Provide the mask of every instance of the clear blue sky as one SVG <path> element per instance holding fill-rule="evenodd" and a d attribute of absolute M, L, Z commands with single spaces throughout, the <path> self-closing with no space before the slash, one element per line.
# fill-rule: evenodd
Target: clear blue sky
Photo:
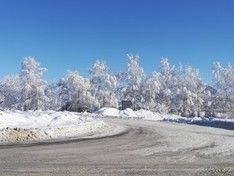
<path fill-rule="evenodd" d="M 78 70 L 82 75 L 87 76 L 88 69 L 93 62 L 98 58 L 104 59 L 114 72 L 126 68 L 126 53 L 132 53 L 139 54 L 141 58 L 140 62 L 148 74 L 157 68 L 161 57 L 168 57 L 173 64 L 180 64 L 190 65 L 200 69 L 201 75 L 208 83 L 211 79 L 210 67 L 213 61 L 218 60 L 225 64 L 229 63 L 234 64 L 234 0 L 36 0 L 0 0 L 0 77 L 10 73 L 17 73 L 23 57 L 28 56 L 35 56 L 42 65 L 48 68 L 45 78 L 51 80 L 61 77 L 67 69 L 74 70 Z"/>

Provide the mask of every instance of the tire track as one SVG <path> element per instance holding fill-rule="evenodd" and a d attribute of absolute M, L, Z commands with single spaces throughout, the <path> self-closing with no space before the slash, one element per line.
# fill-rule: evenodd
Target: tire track
<path fill-rule="evenodd" d="M 47 176 L 56 175 L 121 175 L 158 175 L 162 176 L 167 175 L 180 175 L 185 176 L 189 175 L 193 176 L 222 175 L 226 176 L 233 175 L 234 160 L 232 155 L 225 154 L 226 149 L 222 147 L 222 143 L 229 142 L 230 152 L 233 144 L 230 140 L 233 138 L 226 135 L 233 135 L 232 132 L 219 129 L 215 131 L 209 128 L 202 127 L 168 123 L 164 122 L 155 122 L 131 120 L 105 119 L 107 123 L 115 125 L 126 126 L 128 130 L 118 134 L 110 136 L 91 139 L 76 139 L 68 141 L 58 141 L 54 143 L 39 143 L 22 146 L 2 146 L 0 149 L 0 175 L 36 175 L 34 176 L 43 175 Z M 223 149 L 221 155 L 215 156 L 216 147 Z M 212 152 L 207 154 L 205 152 Z"/>

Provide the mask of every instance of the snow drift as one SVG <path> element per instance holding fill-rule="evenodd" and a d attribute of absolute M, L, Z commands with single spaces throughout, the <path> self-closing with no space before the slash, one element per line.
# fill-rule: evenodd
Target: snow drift
<path fill-rule="evenodd" d="M 158 113 L 142 109 L 137 111 L 133 111 L 132 109 L 128 108 L 124 110 L 119 110 L 115 108 L 111 108 L 105 107 L 106 108 L 102 108 L 95 113 L 99 116 L 106 117 L 112 117 L 129 118 L 136 119 L 153 120 L 163 120 L 163 115 L 162 115 Z"/>
<path fill-rule="evenodd" d="M 65 112 L 45 111 L 25 111 L 27 112 L 19 111 L 0 111 L 0 129 L 5 128 L 22 128 L 26 129 L 39 128 L 57 128 L 61 127 L 82 125 L 96 121 L 102 121 L 99 119 L 95 119 L 90 117 L 86 117 L 82 116 L 77 113 L 69 112 Z"/>
<path fill-rule="evenodd" d="M 134 118 L 138 117 L 132 109 L 128 108 L 125 110 L 119 110 L 115 108 L 109 108 L 106 107 L 102 108 L 95 113 L 100 116 L 111 117 L 127 117 L 125 118 L 136 117 Z"/>
<path fill-rule="evenodd" d="M 112 125 L 107 124 L 100 119 L 94 118 L 86 114 L 82 114 L 70 112 L 41 111 L 29 111 L 25 112 L 19 111 L 8 111 L 6 112 L 0 111 L 0 143 L 4 144 L 13 143 L 18 143 L 33 142 L 51 140 L 57 140 L 62 139 L 67 140 L 70 138 L 78 137 L 80 138 L 85 137 L 89 137 L 104 136 L 113 134 L 118 133 L 125 129 L 121 127 L 116 127 Z"/>
<path fill-rule="evenodd" d="M 221 128 L 234 130 L 234 119 L 223 119 L 211 117 L 183 117 L 178 115 L 168 114 L 162 114 L 142 109 L 135 111 L 131 109 L 119 110 L 115 108 L 111 108 L 105 107 L 96 112 L 97 115 L 103 117 L 115 117 L 122 118 L 126 119 L 126 118 L 147 120 L 156 121 L 164 121 L 180 123 L 193 124 L 204 126 L 207 126 Z"/>

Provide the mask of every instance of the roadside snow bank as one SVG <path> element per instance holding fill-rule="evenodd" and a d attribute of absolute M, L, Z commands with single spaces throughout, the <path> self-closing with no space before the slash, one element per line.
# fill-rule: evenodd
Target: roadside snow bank
<path fill-rule="evenodd" d="M 49 140 L 62 139 L 66 140 L 70 138 L 79 137 L 87 137 L 109 135 L 114 133 L 118 133 L 123 129 L 120 127 L 114 127 L 113 125 L 107 124 L 100 119 L 94 118 L 90 116 L 83 114 L 71 112 L 40 111 L 29 111 L 25 112 L 19 111 L 8 111 L 6 112 L 0 111 L 0 143 L 4 144 L 11 143 L 18 143 L 33 142 Z"/>
<path fill-rule="evenodd" d="M 22 128 L 26 129 L 37 128 L 56 128 L 70 126 L 77 126 L 83 125 L 87 123 L 93 122 L 95 120 L 101 121 L 100 120 L 89 117 L 84 117 L 78 114 L 79 113 L 67 112 L 43 111 L 29 111 L 25 112 L 19 111 L 5 111 L 7 112 L 0 111 L 0 129 L 5 128 Z"/>
<path fill-rule="evenodd" d="M 102 108 L 95 113 L 96 114 L 99 116 L 108 117 L 112 117 L 129 118 L 137 119 L 152 120 L 163 120 L 163 115 L 150 111 L 142 109 L 137 111 L 133 111 L 132 109 L 128 108 L 124 110 L 119 110 L 115 108 L 111 108 L 105 107 L 106 108 Z"/>
<path fill-rule="evenodd" d="M 225 119 L 210 117 L 182 117 L 182 116 L 167 114 L 169 115 L 164 115 L 164 116 L 163 120 L 166 121 L 176 122 L 181 123 L 188 123 L 205 122 L 215 122 L 217 121 L 230 123 L 234 122 L 234 119 Z"/>
<path fill-rule="evenodd" d="M 160 120 L 164 119 L 162 118 L 163 116 L 158 113 L 157 113 L 150 111 L 142 109 L 137 111 L 133 111 L 132 109 L 128 108 L 124 110 L 119 110 L 115 108 L 110 108 L 104 107 L 106 108 L 102 108 L 95 113 L 97 116 L 110 117 L 130 118 L 137 119 L 154 120 Z"/>
<path fill-rule="evenodd" d="M 145 120 L 163 120 L 164 116 L 162 114 L 154 112 L 148 110 L 140 109 L 141 110 L 135 111 L 135 114 L 139 117 L 141 117 Z"/>
<path fill-rule="evenodd" d="M 115 108 L 109 108 L 103 107 L 105 108 L 102 108 L 96 112 L 97 115 L 111 117 L 124 117 L 122 118 L 126 117 L 128 118 L 133 117 L 138 117 L 132 109 L 128 108 L 124 110 L 119 110 Z"/>
<path fill-rule="evenodd" d="M 234 119 L 222 119 L 210 117 L 183 117 L 178 115 L 168 114 L 162 114 L 142 109 L 135 111 L 131 110 L 133 109 L 119 110 L 115 108 L 101 108 L 100 110 L 96 112 L 97 116 L 106 117 L 110 117 L 127 118 L 138 119 L 156 121 L 166 121 L 180 123 L 195 124 L 199 125 L 206 126 L 221 128 L 234 130 Z"/>
<path fill-rule="evenodd" d="M 120 111 L 118 109 L 114 108 L 102 108 L 95 113 L 98 115 L 104 116 L 119 117 L 120 115 Z"/>

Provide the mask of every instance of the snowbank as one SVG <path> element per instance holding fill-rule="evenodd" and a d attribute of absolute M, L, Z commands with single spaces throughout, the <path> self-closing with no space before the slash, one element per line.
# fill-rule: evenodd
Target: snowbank
<path fill-rule="evenodd" d="M 136 111 L 131 110 L 133 109 L 119 110 L 115 108 L 103 108 L 98 111 L 95 113 L 99 116 L 104 117 L 110 117 L 127 118 L 138 119 L 156 121 L 166 121 L 180 123 L 195 124 L 204 126 L 208 126 L 234 130 L 234 119 L 222 119 L 210 117 L 183 117 L 178 115 L 168 114 L 161 114 L 143 109 Z"/>
<path fill-rule="evenodd" d="M 162 114 L 154 112 L 148 110 L 140 109 L 142 110 L 135 111 L 135 114 L 139 117 L 141 117 L 145 120 L 163 120 L 164 116 Z"/>
<path fill-rule="evenodd" d="M 133 111 L 132 109 L 128 108 L 124 110 L 119 110 L 115 108 L 111 108 L 105 107 L 106 108 L 102 108 L 95 113 L 96 114 L 99 116 L 108 117 L 112 117 L 129 118 L 137 119 L 152 120 L 163 120 L 163 115 L 150 111 L 142 109 L 137 111 Z"/>
<path fill-rule="evenodd" d="M 116 117 L 120 116 L 119 111 L 118 109 L 114 108 L 102 108 L 95 113 L 98 115 L 105 116 Z"/>
<path fill-rule="evenodd" d="M 9 143 L 35 142 L 36 141 L 55 139 L 66 139 L 74 137 L 84 137 L 97 136 L 107 135 L 111 133 L 117 133 L 121 131 L 121 127 L 114 127 L 109 124 L 107 124 L 100 119 L 95 118 L 91 117 L 86 114 L 82 114 L 70 112 L 41 111 L 30 111 L 26 112 L 18 111 L 10 111 L 6 112 L 0 111 L 0 143 L 4 144 Z"/>
<path fill-rule="evenodd" d="M 176 122 L 181 123 L 193 123 L 191 124 L 198 122 L 215 122 L 217 121 L 230 123 L 234 122 L 234 119 L 229 119 L 209 117 L 184 117 L 176 115 L 171 115 L 172 114 L 168 115 L 164 115 L 164 116 L 163 120 L 166 121 Z"/>
<path fill-rule="evenodd" d="M 0 111 L 0 129 L 5 128 L 22 128 L 26 129 L 37 128 L 56 128 L 69 126 L 73 126 L 82 125 L 86 123 L 93 122 L 94 120 L 99 121 L 101 121 L 100 120 L 89 117 L 85 117 L 81 116 L 77 113 L 69 112 L 65 112 L 45 111 L 29 111 L 25 112 L 19 111 L 13 111 L 15 112 L 10 111 L 6 112 Z"/>
<path fill-rule="evenodd" d="M 48 111 L 30 111 L 26 112 L 18 111 L 0 111 L 0 143 L 11 143 L 32 142 L 44 140 L 61 139 L 67 140 L 67 139 L 77 137 L 107 136 L 117 134 L 122 132 L 126 130 L 124 126 L 110 124 L 105 123 L 101 118 L 95 118 L 98 117 L 116 117 L 126 119 L 137 119 L 157 121 L 167 121 L 180 123 L 195 124 L 206 126 L 211 126 L 221 128 L 234 130 L 234 119 L 229 119 L 205 118 L 197 117 L 191 118 L 183 117 L 176 115 L 165 115 L 157 113 L 142 109 L 137 111 L 133 111 L 132 109 L 120 110 L 113 108 L 103 108 L 93 114 L 89 113 L 62 112 Z"/>
<path fill-rule="evenodd" d="M 119 110 L 115 108 L 111 108 L 105 107 L 103 108 L 102 108 L 95 113 L 96 114 L 100 116 L 109 117 L 116 117 L 129 118 L 134 117 L 134 118 L 138 117 L 132 109 L 128 108 L 124 110 Z"/>
<path fill-rule="evenodd" d="M 130 118 L 134 118 L 148 120 L 154 120 L 158 121 L 159 120 L 168 121 L 179 122 L 184 123 L 182 122 L 190 123 L 200 121 L 206 121 L 204 122 L 211 121 L 217 121 L 234 122 L 234 119 L 222 119 L 210 117 L 183 117 L 178 115 L 168 114 L 162 114 L 155 112 L 154 112 L 147 110 L 142 109 L 135 111 L 131 110 L 133 109 L 128 108 L 124 110 L 119 110 L 115 108 L 111 108 L 105 107 L 106 108 L 102 108 L 95 113 L 97 116 L 110 117 L 115 117 Z"/>

